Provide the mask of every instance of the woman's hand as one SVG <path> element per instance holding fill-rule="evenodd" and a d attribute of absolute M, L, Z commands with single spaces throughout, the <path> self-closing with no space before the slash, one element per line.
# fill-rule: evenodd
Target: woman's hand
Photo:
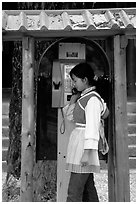
<path fill-rule="evenodd" d="M 80 162 L 81 162 L 82 166 L 87 166 L 88 165 L 89 155 L 89 151 L 91 150 L 84 150 L 84 152 Z"/>
<path fill-rule="evenodd" d="M 71 97 L 70 102 L 70 104 L 76 103 L 77 99 L 80 97 L 80 93 L 78 92 L 77 94 L 73 94 Z"/>

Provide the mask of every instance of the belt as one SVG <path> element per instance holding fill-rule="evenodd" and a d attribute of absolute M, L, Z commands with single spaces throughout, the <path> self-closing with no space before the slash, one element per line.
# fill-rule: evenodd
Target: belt
<path fill-rule="evenodd" d="M 78 123 L 76 123 L 76 127 L 79 128 L 77 127 L 85 128 L 86 126 L 86 124 Z"/>

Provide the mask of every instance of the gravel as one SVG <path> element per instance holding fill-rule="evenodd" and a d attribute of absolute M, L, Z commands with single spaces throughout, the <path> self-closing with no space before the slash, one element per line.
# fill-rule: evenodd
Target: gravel
<path fill-rule="evenodd" d="M 97 174 L 95 174 L 95 183 L 99 198 L 99 201 L 102 202 L 108 202 L 108 174 L 107 170 L 101 170 L 101 173 Z M 136 170 L 130 170 L 130 202 L 136 202 Z M 2 173 L 2 183 L 4 184 L 5 179 L 6 175 L 6 173 Z"/>
<path fill-rule="evenodd" d="M 108 174 L 107 170 L 101 170 L 101 173 L 97 174 L 95 174 L 95 184 L 98 194 L 100 203 L 101 202 L 108 202 Z M 130 170 L 130 202 L 136 202 L 136 170 Z"/>

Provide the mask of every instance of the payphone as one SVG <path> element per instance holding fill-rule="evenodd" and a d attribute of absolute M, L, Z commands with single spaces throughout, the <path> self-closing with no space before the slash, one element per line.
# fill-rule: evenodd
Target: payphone
<path fill-rule="evenodd" d="M 71 70 L 75 65 L 75 63 L 60 63 L 60 61 L 54 61 L 53 64 L 53 69 L 52 86 L 52 107 L 63 107 L 67 104 L 70 99 L 71 96 L 72 82 L 69 74 Z"/>
<path fill-rule="evenodd" d="M 52 107 L 64 107 L 70 100 L 70 98 L 72 94 L 71 89 L 72 91 L 72 81 L 69 74 L 71 70 L 76 64 L 81 62 L 85 60 L 85 44 L 79 43 L 59 43 L 59 58 L 58 60 L 53 62 L 52 79 Z"/>

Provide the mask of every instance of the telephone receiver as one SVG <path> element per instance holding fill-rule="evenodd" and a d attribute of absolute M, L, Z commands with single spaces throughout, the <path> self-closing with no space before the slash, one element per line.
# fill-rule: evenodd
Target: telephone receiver
<path fill-rule="evenodd" d="M 72 89 L 72 95 L 75 95 L 79 93 L 81 94 L 80 90 L 79 92 L 75 87 Z"/>
<path fill-rule="evenodd" d="M 72 94 L 74 95 L 78 93 L 78 91 L 75 87 L 73 88 L 72 89 Z"/>

